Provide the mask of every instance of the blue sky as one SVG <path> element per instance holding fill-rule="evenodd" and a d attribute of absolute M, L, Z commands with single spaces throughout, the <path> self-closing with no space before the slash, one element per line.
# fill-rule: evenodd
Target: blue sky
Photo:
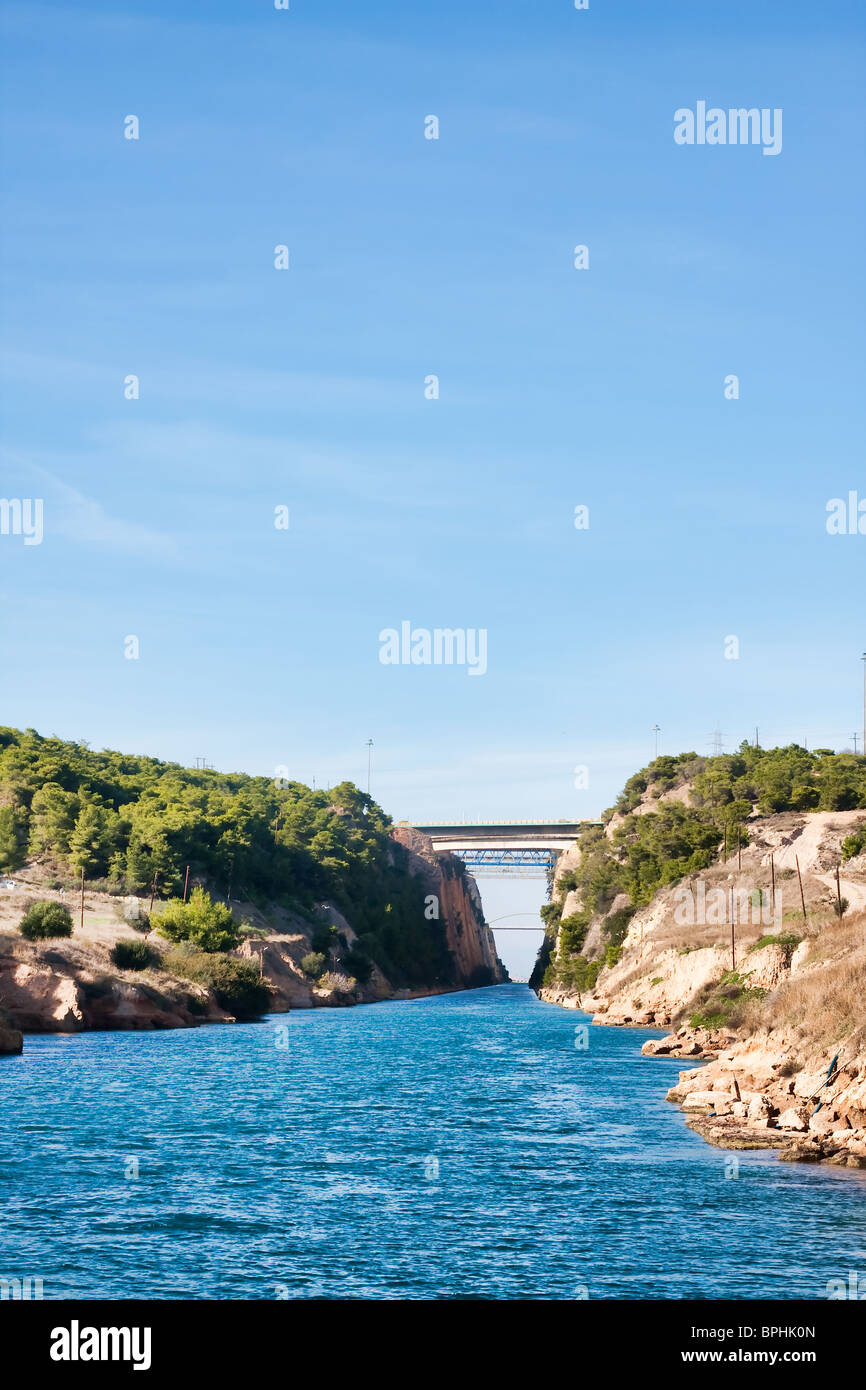
<path fill-rule="evenodd" d="M 652 752 L 651 725 L 660 724 L 662 751 L 707 750 L 717 722 L 729 748 L 760 726 L 762 741 L 846 745 L 859 723 L 865 538 L 826 535 L 826 500 L 866 486 L 862 455 L 864 159 L 863 8 L 858 4 L 596 1 L 579 13 L 565 0 L 353 3 L 184 3 L 2 4 L 3 496 L 45 498 L 44 543 L 0 535 L 3 722 L 122 749 L 265 774 L 284 764 L 302 781 L 366 780 L 366 739 L 374 738 L 373 793 L 397 819 L 596 815 Z M 698 102 L 784 109 L 783 151 L 676 146 L 673 111 Z M 487 629 L 489 672 L 380 664 L 378 631 L 407 619 L 417 626 Z M 291 247 L 291 270 L 273 269 L 275 244 Z M 590 270 L 572 268 L 575 244 L 590 246 Z M 290 507 L 290 531 L 273 529 L 275 505 Z M 123 399 L 126 374 L 140 376 L 140 400 Z M 726 374 L 740 376 L 740 400 L 723 399 Z M 590 530 L 573 529 L 578 503 L 590 505 Z M 141 140 L 122 138 L 128 113 L 140 118 Z M 440 400 L 423 398 L 427 374 L 440 376 Z M 424 140 L 426 115 L 440 117 L 440 140 Z M 726 635 L 740 637 L 740 660 L 724 660 Z M 140 659 L 124 659 L 126 635 L 139 636 Z M 575 765 L 589 767 L 589 788 L 574 789 Z"/>

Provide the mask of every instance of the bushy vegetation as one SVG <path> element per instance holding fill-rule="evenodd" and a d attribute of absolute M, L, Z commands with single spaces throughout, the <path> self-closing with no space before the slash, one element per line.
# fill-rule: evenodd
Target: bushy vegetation
<path fill-rule="evenodd" d="M 247 1020 L 260 1017 L 267 1009 L 271 993 L 260 977 L 259 969 L 252 963 L 217 953 L 209 953 L 193 950 L 188 947 L 180 947 L 167 953 L 163 961 L 165 969 L 176 975 L 201 985 L 212 992 L 218 1004 L 239 1019 Z"/>
<path fill-rule="evenodd" d="M 770 991 L 759 987 L 749 987 L 748 982 L 750 972 L 729 971 L 724 973 L 718 982 L 706 986 L 695 1001 L 698 1006 L 689 1017 L 690 1027 L 717 1028 L 736 1025 L 749 1005 L 764 999 Z"/>
<path fill-rule="evenodd" d="M 160 935 L 174 942 L 188 942 L 204 952 L 226 952 L 237 946 L 240 940 L 240 931 L 232 913 L 225 905 L 213 901 L 203 888 L 196 887 L 185 904 L 180 898 L 169 902 L 159 916 L 156 929 Z"/>
<path fill-rule="evenodd" d="M 25 913 L 20 924 L 20 932 L 27 940 L 50 939 L 68 937 L 72 935 L 73 925 L 71 914 L 68 908 L 62 904 L 48 900 L 42 900 L 32 905 Z"/>
<path fill-rule="evenodd" d="M 210 887 L 216 899 L 223 897 L 231 880 L 232 895 L 265 905 L 271 901 L 311 915 L 322 900 L 334 901 L 359 934 L 363 951 L 395 984 L 408 986 L 453 980 L 454 963 L 447 949 L 445 923 L 424 918 L 424 884 L 407 870 L 406 851 L 389 837 L 390 820 L 372 799 L 349 782 L 315 792 L 299 782 L 197 769 L 111 751 L 95 752 L 83 744 L 42 737 L 35 731 L 0 728 L 0 872 L 11 872 L 32 856 L 41 860 L 62 880 L 80 873 L 118 893 L 146 893 L 157 876 L 158 896 L 181 896 L 187 864 L 193 880 Z"/>
<path fill-rule="evenodd" d="M 810 751 L 796 744 L 767 750 L 744 742 L 735 754 L 705 757 L 692 753 L 660 757 L 629 779 L 613 810 L 626 816 L 637 806 L 647 789 L 655 799 L 689 781 L 693 784 L 692 805 L 723 811 L 738 802 L 747 804 L 747 813 L 755 806 L 762 815 L 786 811 L 827 810 L 848 810 L 866 807 L 866 758 L 848 753 L 837 754 L 826 748 Z"/>
<path fill-rule="evenodd" d="M 156 955 L 146 942 L 134 940 L 122 940 L 117 942 L 110 952 L 110 958 L 113 964 L 120 969 L 133 970 L 143 970 L 154 964 L 156 960 Z"/>
<path fill-rule="evenodd" d="M 781 947 L 789 959 L 795 948 L 802 941 L 802 936 L 798 934 L 789 932 L 783 932 L 778 934 L 764 934 L 748 948 L 750 953 L 760 950 L 768 946 L 775 945 Z"/>
<path fill-rule="evenodd" d="M 540 910 L 549 936 L 559 933 L 559 955 L 545 966 L 544 983 L 565 985 L 575 969 L 581 978 L 585 974 L 582 951 L 590 922 L 603 913 L 604 959 L 614 964 L 634 911 L 647 904 L 660 889 L 706 869 L 718 859 L 726 842 L 729 852 L 748 843 L 747 821 L 754 812 L 866 809 L 866 758 L 824 749 L 810 752 L 798 745 L 766 750 L 744 742 L 735 754 L 703 758 L 692 752 L 660 757 L 629 779 L 616 803 L 602 818 L 611 835 L 601 827 L 587 827 L 579 838 L 580 863 L 559 877 L 560 897 L 573 890 L 580 895 L 581 911 L 560 922 L 561 904 L 549 903 Z M 847 858 L 866 849 L 866 826 L 844 841 L 843 852 Z M 660 800 L 686 784 L 691 784 L 687 800 Z M 610 911 L 619 894 L 627 895 L 629 906 Z M 648 795 L 650 808 L 635 812 Z"/>
<path fill-rule="evenodd" d="M 300 963 L 301 967 L 305 974 L 314 979 L 318 979 L 325 971 L 327 960 L 326 956 L 320 952 L 311 952 L 302 957 Z"/>
<path fill-rule="evenodd" d="M 342 956 L 342 965 L 344 970 L 363 984 L 369 981 L 373 967 L 373 963 L 363 947 L 357 944 L 344 952 Z M 476 987 L 470 980 L 469 987 Z"/>

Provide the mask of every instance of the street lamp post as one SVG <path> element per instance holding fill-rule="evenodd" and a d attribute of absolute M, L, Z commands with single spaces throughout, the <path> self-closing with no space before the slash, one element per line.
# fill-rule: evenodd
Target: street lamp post
<path fill-rule="evenodd" d="M 655 758 L 658 759 L 658 743 L 660 728 L 657 723 L 653 727 L 652 731 L 655 736 Z"/>
<path fill-rule="evenodd" d="M 367 789 L 367 795 L 370 796 L 371 780 L 371 762 L 373 742 L 372 738 L 367 740 L 368 754 L 368 766 Z"/>

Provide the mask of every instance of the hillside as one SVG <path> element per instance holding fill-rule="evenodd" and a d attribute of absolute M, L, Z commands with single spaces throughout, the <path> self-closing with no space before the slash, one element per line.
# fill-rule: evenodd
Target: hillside
<path fill-rule="evenodd" d="M 0 988 L 1 1024 L 26 1031 L 110 1027 L 173 1027 L 237 1017 L 236 992 L 213 983 L 228 967 L 218 962 L 185 961 L 158 930 L 165 903 L 201 886 L 216 901 L 229 901 L 241 938 L 229 959 L 247 964 L 265 988 L 267 1010 L 362 1002 L 494 983 L 506 978 L 484 919 L 476 887 L 459 860 L 436 853 L 424 837 L 409 845 L 374 801 L 349 783 L 316 792 L 299 783 L 198 769 L 112 752 L 95 752 L 83 745 L 4 728 L 0 732 Z M 48 899 L 74 909 L 74 935 L 57 941 L 25 942 L 17 928 L 28 905 Z M 152 964 L 134 973 L 114 966 L 110 953 L 121 939 L 149 945 Z M 84 873 L 84 922 L 79 914 Z"/>
<path fill-rule="evenodd" d="M 813 1157 L 835 1157 L 832 1124 L 844 1131 L 843 1159 L 866 1160 L 866 1079 L 866 767 L 862 758 L 796 749 L 742 751 L 734 758 L 695 760 L 693 755 L 660 760 L 633 778 L 599 830 L 589 830 L 559 863 L 552 902 L 546 910 L 547 935 L 532 982 L 542 999 L 591 1012 L 597 1023 L 673 1027 L 672 1037 L 645 1047 L 647 1054 L 710 1060 L 713 1067 L 686 1072 L 670 1096 L 704 1119 L 693 1121 L 713 1142 L 779 1147 Z M 806 1103 L 838 1053 L 844 1062 L 815 1117 Z"/>

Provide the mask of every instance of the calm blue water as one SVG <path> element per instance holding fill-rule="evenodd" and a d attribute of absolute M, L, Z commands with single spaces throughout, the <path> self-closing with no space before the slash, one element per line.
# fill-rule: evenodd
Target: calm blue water
<path fill-rule="evenodd" d="M 664 1096 L 682 1064 L 639 1056 L 649 1030 L 591 1028 L 589 1051 L 575 1050 L 574 1031 L 582 1016 L 539 1003 L 525 986 L 511 985 L 435 999 L 278 1016 L 261 1024 L 154 1033 L 95 1033 L 72 1037 L 27 1037 L 23 1058 L 0 1058 L 2 1107 L 0 1276 L 43 1276 L 46 1298 L 274 1298 L 281 1284 L 292 1298 L 574 1298 L 585 1285 L 591 1298 L 821 1298 L 828 1279 L 866 1270 L 866 1173 L 779 1163 L 773 1154 L 738 1154 L 739 1177 L 725 1178 L 733 1155 L 699 1141 Z M 139 1160 L 139 1178 L 124 1177 L 131 1157 Z M 288 1051 L 278 1048 L 279 1028 L 288 1028 Z"/>

